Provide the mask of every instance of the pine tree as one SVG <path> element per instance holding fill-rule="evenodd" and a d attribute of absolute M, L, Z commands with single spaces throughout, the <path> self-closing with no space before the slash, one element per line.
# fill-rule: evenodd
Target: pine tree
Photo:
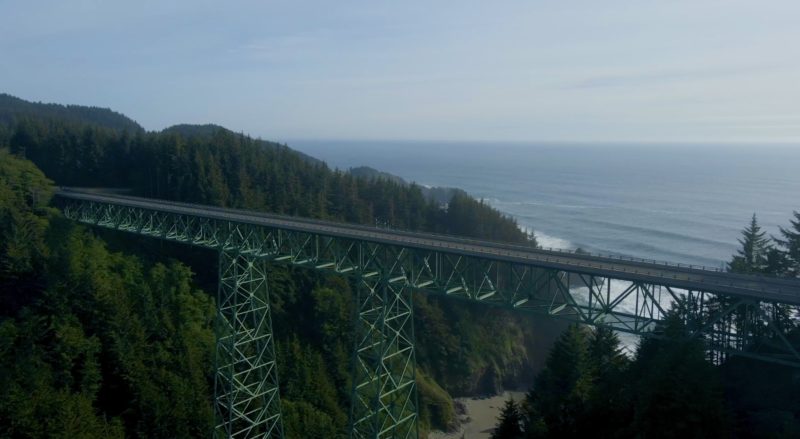
<path fill-rule="evenodd" d="M 790 266 L 790 261 L 787 253 L 778 248 L 771 246 L 767 252 L 766 265 L 765 272 L 769 274 L 781 275 L 785 275 L 789 274 Z"/>
<path fill-rule="evenodd" d="M 793 214 L 794 218 L 790 220 L 791 227 L 787 228 L 781 227 L 779 228 L 782 239 L 774 239 L 782 249 L 781 254 L 784 254 L 786 265 L 784 273 L 794 277 L 800 277 L 800 212 L 794 210 Z"/>
<path fill-rule="evenodd" d="M 498 419 L 498 423 L 491 436 L 491 439 L 523 439 L 522 420 L 522 416 L 519 407 L 512 397 L 506 401 L 504 406 Z"/>
<path fill-rule="evenodd" d="M 613 437 L 614 433 L 624 428 L 629 421 L 629 411 L 625 392 L 626 382 L 624 374 L 629 370 L 630 360 L 623 352 L 619 338 L 613 330 L 600 327 L 596 327 L 589 337 L 589 357 L 595 377 L 594 383 L 588 404 L 587 413 L 582 423 L 582 431 L 591 431 L 596 437 Z"/>
<path fill-rule="evenodd" d="M 603 375 L 610 373 L 618 372 L 624 369 L 628 363 L 628 359 L 622 351 L 622 349 L 619 338 L 613 330 L 601 327 L 596 327 L 589 338 L 589 344 L 588 351 L 593 367 L 598 374 Z"/>
<path fill-rule="evenodd" d="M 534 427 L 544 425 L 549 435 L 556 437 L 581 437 L 580 427 L 586 411 L 586 404 L 590 398 L 595 377 L 589 355 L 587 331 L 578 325 L 572 325 L 562 335 L 552 348 L 543 370 L 536 378 L 533 388 L 526 397 L 527 416 L 526 423 L 531 426 L 530 430 L 542 430 Z"/>
<path fill-rule="evenodd" d="M 740 273 L 763 273 L 767 271 L 768 263 L 768 255 L 771 247 L 769 238 L 766 237 L 766 232 L 762 230 L 757 221 L 755 212 L 752 217 L 751 222 L 742 232 L 742 237 L 739 241 L 741 248 L 737 251 L 738 255 L 734 256 L 729 264 L 729 271 Z"/>
<path fill-rule="evenodd" d="M 632 385 L 633 419 L 623 437 L 700 438 L 717 438 L 730 437 L 730 417 L 725 404 L 718 370 L 705 359 L 705 347 L 703 341 L 690 335 L 681 317 L 676 313 L 671 313 L 658 325 L 663 339 L 647 338 L 642 340 L 628 378 Z"/>

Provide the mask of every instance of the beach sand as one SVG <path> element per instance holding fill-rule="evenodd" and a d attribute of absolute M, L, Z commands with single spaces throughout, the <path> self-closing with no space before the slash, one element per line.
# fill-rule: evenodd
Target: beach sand
<path fill-rule="evenodd" d="M 465 406 L 466 410 L 465 414 L 460 416 L 462 423 L 460 430 L 452 433 L 446 433 L 438 431 L 431 432 L 427 438 L 432 439 L 488 439 L 496 423 L 501 410 L 506 400 L 513 396 L 515 401 L 520 401 L 524 398 L 525 392 L 511 391 L 507 391 L 502 394 L 484 399 L 474 398 L 457 398 L 456 400 Z"/>

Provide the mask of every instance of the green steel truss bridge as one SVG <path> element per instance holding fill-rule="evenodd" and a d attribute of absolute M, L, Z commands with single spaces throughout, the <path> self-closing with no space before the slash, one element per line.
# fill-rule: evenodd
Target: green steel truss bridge
<path fill-rule="evenodd" d="M 215 438 L 283 437 L 275 350 L 266 272 L 266 263 L 293 265 L 352 277 L 357 286 L 356 338 L 350 428 L 351 438 L 410 438 L 418 435 L 412 295 L 414 291 L 478 302 L 643 336 L 659 337 L 656 325 L 672 307 L 680 307 L 694 336 L 704 339 L 713 360 L 721 361 L 734 353 L 800 368 L 800 345 L 789 333 L 800 317 L 800 280 L 748 276 L 654 262 L 587 255 L 421 233 L 408 232 L 78 190 L 62 189 L 57 194 L 65 216 L 77 222 L 218 250 L 219 274 L 215 393 Z"/>

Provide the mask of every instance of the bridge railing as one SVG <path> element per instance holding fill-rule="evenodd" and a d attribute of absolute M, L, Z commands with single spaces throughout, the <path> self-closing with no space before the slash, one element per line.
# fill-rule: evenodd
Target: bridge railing
<path fill-rule="evenodd" d="M 698 264 L 689 264 L 653 259 L 641 258 L 620 254 L 593 252 L 584 250 L 537 246 L 535 247 L 519 243 L 487 239 L 473 239 L 460 236 L 441 233 L 423 232 L 415 232 L 383 226 L 365 226 L 359 225 L 358 228 L 388 230 L 394 233 L 413 235 L 419 233 L 429 237 L 454 242 L 477 245 L 489 245 L 496 247 L 529 252 L 538 250 L 572 257 L 599 258 L 610 260 L 622 261 L 661 266 L 696 272 L 707 272 L 725 274 L 726 276 L 753 279 L 780 280 L 793 281 L 794 278 L 773 274 L 759 273 L 747 274 L 733 273 L 722 267 L 714 267 Z M 284 218 L 296 219 L 298 217 L 280 216 Z"/>
<path fill-rule="evenodd" d="M 384 226 L 357 225 L 358 228 L 388 230 L 394 233 L 413 235 L 418 233 L 453 242 L 461 242 L 466 244 L 483 245 L 530 252 L 535 250 L 565 255 L 572 257 L 601 258 L 609 260 L 614 260 L 661 266 L 686 270 L 724 274 L 729 277 L 796 282 L 795 278 L 775 274 L 763 273 L 757 273 L 745 274 L 729 272 L 725 267 L 714 267 L 698 264 L 690 264 L 654 259 L 642 258 L 619 254 L 592 252 L 584 250 L 537 246 L 535 247 L 519 243 L 487 239 L 472 239 L 461 236 L 442 233 L 424 232 L 415 232 Z M 278 215 L 283 218 L 298 220 L 298 217 Z M 340 224 L 351 226 L 348 222 Z M 308 220 L 316 222 L 319 220 Z M 327 221 L 318 221 L 323 223 Z"/>
<path fill-rule="evenodd" d="M 259 217 L 298 222 L 307 224 L 328 225 L 333 224 L 359 230 L 369 231 L 382 230 L 407 236 L 435 238 L 445 241 L 507 249 L 528 252 L 536 251 L 553 253 L 574 258 L 600 258 L 610 261 L 622 261 L 643 264 L 652 267 L 653 265 L 694 272 L 724 273 L 729 277 L 733 277 L 773 281 L 792 281 L 792 278 L 769 274 L 740 274 L 727 272 L 725 268 L 713 267 L 696 264 L 689 264 L 642 258 L 619 254 L 592 252 L 583 250 L 535 246 L 505 241 L 486 239 L 477 239 L 443 233 L 412 231 L 395 228 L 389 225 L 377 225 L 355 224 L 331 220 L 323 220 L 287 215 L 264 212 L 259 212 L 181 202 L 163 199 L 146 199 L 146 201 L 163 203 L 169 205 L 182 206 L 215 211 L 228 211 L 233 210 L 246 215 Z M 80 188 L 60 187 L 61 193 L 85 193 L 89 195 L 109 195 L 117 198 L 137 200 L 142 201 L 141 197 L 122 195 L 118 193 L 110 193 L 99 190 L 84 190 Z M 633 273 L 640 270 L 622 270 Z"/>
<path fill-rule="evenodd" d="M 130 216 L 136 221 L 145 221 L 148 235 L 196 243 L 197 231 L 192 226 L 203 224 L 226 231 L 233 225 L 238 238 L 248 250 L 279 262 L 347 273 L 368 273 L 369 277 L 388 269 L 385 278 L 396 280 L 409 279 L 412 287 L 447 296 L 522 308 L 572 318 L 579 315 L 591 324 L 598 317 L 618 316 L 622 324 L 633 314 L 621 305 L 633 295 L 631 288 L 652 296 L 654 286 L 664 286 L 671 297 L 700 292 L 701 297 L 727 297 L 740 303 L 780 303 L 797 307 L 800 303 L 800 279 L 765 279 L 715 270 L 701 270 L 695 267 L 613 255 L 594 255 L 571 249 L 541 249 L 530 245 L 502 243 L 436 234 L 419 233 L 362 226 L 165 201 L 90 194 L 68 194 L 77 204 L 90 213 L 89 217 L 75 216 L 78 221 L 119 229 L 120 223 L 113 214 L 119 210 L 115 206 L 128 206 L 146 214 Z M 578 281 L 589 287 L 589 295 L 599 303 L 622 308 L 590 308 L 591 316 L 575 298 L 583 294 Z M 651 302 L 636 302 L 636 313 L 651 313 L 660 308 L 660 296 L 655 299 L 648 296 Z M 560 294 L 558 306 L 530 292 Z M 601 283 L 617 297 L 612 300 L 595 294 Z M 169 234 L 175 227 L 187 229 L 183 239 Z M 201 218 L 199 223 L 187 222 L 186 216 Z M 209 236 L 217 240 L 217 234 L 200 233 L 201 239 Z M 151 234 L 151 224 L 163 233 Z M 322 239 L 311 239 L 315 235 Z"/>

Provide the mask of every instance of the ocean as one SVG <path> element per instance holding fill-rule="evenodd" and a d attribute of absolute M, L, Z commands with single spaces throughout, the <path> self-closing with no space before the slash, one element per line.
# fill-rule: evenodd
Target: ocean
<path fill-rule="evenodd" d="M 459 142 L 355 141 L 297 140 L 288 142 L 289 146 L 325 161 L 332 167 L 343 169 L 366 165 L 423 185 L 458 187 L 518 220 L 519 226 L 533 231 L 542 247 L 574 249 L 578 247 L 594 253 L 606 253 L 721 268 L 738 248 L 737 240 L 754 212 L 767 233 L 778 234 L 778 225 L 787 226 L 793 210 L 800 210 L 800 145 L 578 144 Z"/>

